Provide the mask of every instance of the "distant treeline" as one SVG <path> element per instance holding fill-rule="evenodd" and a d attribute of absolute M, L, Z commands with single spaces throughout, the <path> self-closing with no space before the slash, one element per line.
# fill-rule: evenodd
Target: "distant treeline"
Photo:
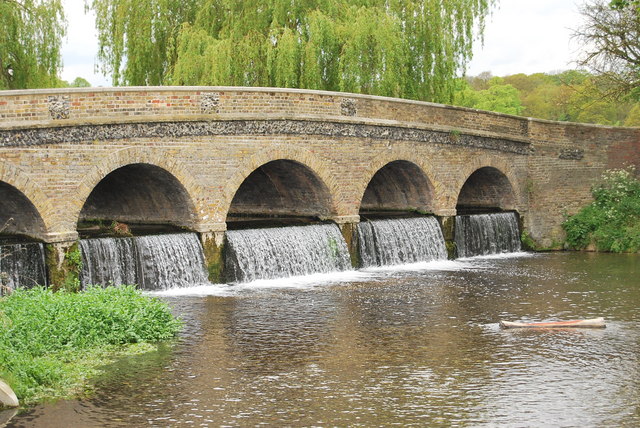
<path fill-rule="evenodd" d="M 598 77 L 584 71 L 571 70 L 557 73 L 518 74 L 502 77 L 495 77 L 489 71 L 476 76 L 459 79 L 453 102 L 456 105 L 504 113 L 551 120 L 622 126 L 640 126 L 640 103 L 636 100 L 616 101 L 606 96 L 607 89 Z"/>

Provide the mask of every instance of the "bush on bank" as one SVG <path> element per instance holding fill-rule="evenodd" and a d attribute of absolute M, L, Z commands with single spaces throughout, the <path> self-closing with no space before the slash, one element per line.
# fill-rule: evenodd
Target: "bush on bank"
<path fill-rule="evenodd" d="M 161 341 L 173 338 L 180 328 L 181 322 L 173 317 L 167 304 L 156 298 L 145 296 L 133 286 L 105 287 L 91 287 L 80 293 L 62 291 L 56 292 L 43 288 L 15 291 L 10 295 L 0 299 L 0 376 L 11 386 L 22 403 L 28 404 L 52 398 L 69 397 L 82 392 L 88 378 L 98 373 L 98 367 L 107 363 L 116 355 L 133 351 L 136 347 L 129 344 L 141 344 Z"/>
<path fill-rule="evenodd" d="M 614 170 L 606 171 L 603 175 L 601 183 L 593 187 L 592 192 L 594 201 L 575 215 L 568 218 L 563 224 L 567 237 L 566 243 L 569 248 L 581 250 L 591 246 L 599 251 L 622 252 L 635 252 L 640 251 L 640 180 L 636 177 L 634 168 L 623 170 Z"/>

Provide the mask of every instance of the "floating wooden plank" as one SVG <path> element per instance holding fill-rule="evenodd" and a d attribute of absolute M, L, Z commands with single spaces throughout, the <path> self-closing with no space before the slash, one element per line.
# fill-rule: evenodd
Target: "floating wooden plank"
<path fill-rule="evenodd" d="M 605 328 L 606 326 L 603 316 L 598 318 L 578 320 L 559 321 L 541 322 L 520 322 L 500 321 L 500 326 L 504 328 Z"/>

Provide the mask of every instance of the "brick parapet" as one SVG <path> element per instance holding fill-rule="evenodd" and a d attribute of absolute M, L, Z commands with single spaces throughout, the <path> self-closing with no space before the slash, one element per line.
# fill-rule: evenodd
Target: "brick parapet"
<path fill-rule="evenodd" d="M 499 135 L 503 138 L 521 140 L 528 139 L 528 119 L 519 117 L 425 102 L 367 95 L 308 90 L 271 88 L 191 87 L 123 87 L 119 88 L 86 88 L 4 91 L 0 92 L 0 127 L 30 126 L 63 126 L 67 123 L 98 123 L 108 121 L 135 121 L 190 120 L 239 118 L 245 115 L 265 117 L 308 118 L 330 118 L 382 121 L 416 124 L 466 133 Z"/>

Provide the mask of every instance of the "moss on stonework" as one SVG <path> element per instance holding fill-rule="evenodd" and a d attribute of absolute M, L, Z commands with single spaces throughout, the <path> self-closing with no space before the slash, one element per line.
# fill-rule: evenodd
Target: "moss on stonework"
<path fill-rule="evenodd" d="M 360 259 L 359 254 L 357 242 L 357 223 L 346 223 L 344 224 L 340 224 L 339 228 L 347 245 L 348 250 L 350 255 L 351 264 L 354 268 L 359 266 Z"/>
<path fill-rule="evenodd" d="M 217 242 L 215 236 L 203 236 L 201 240 L 202 242 L 203 250 L 209 281 L 213 283 L 220 283 L 224 282 L 224 240 L 219 240 L 222 242 Z"/>
<path fill-rule="evenodd" d="M 446 240 L 448 241 L 445 241 L 445 245 L 447 253 L 447 256 L 449 260 L 455 260 L 457 257 L 457 247 L 454 241 L 450 240 Z"/>
<path fill-rule="evenodd" d="M 82 269 L 82 258 L 78 242 L 75 242 L 69 246 L 62 244 L 46 244 L 46 261 L 49 272 L 49 279 L 50 287 L 55 291 L 63 289 L 70 291 L 80 291 L 80 273 Z"/>
<path fill-rule="evenodd" d="M 438 218 L 441 225 L 443 236 L 446 241 L 453 241 L 455 234 L 455 216 L 443 216 Z"/>

